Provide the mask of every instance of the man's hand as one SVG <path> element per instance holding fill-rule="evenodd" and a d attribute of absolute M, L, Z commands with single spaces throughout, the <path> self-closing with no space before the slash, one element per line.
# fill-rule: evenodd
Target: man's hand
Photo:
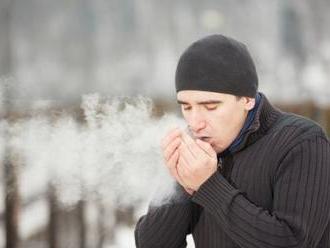
<path fill-rule="evenodd" d="M 178 174 L 177 167 L 179 159 L 179 152 L 178 148 L 182 142 L 182 131 L 181 131 L 177 128 L 176 128 L 172 130 L 162 139 L 161 146 L 165 163 L 170 173 L 175 180 L 182 186 L 183 186 L 187 193 L 191 195 L 194 191 L 188 187 Z"/>
<path fill-rule="evenodd" d="M 182 137 L 182 141 L 179 146 L 179 155 L 175 158 L 178 159 L 177 169 L 176 174 L 184 184 L 184 187 L 192 190 L 197 191 L 202 184 L 217 170 L 217 155 L 209 143 L 203 141 L 198 139 L 195 142 L 190 136 L 183 132 L 181 136 Z"/>

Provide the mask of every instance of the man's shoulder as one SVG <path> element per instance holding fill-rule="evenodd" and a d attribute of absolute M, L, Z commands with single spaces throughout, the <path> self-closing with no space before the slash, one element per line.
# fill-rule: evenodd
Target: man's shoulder
<path fill-rule="evenodd" d="M 283 112 L 281 116 L 271 129 L 271 132 L 274 132 L 279 133 L 283 135 L 288 135 L 292 136 L 292 138 L 300 139 L 300 140 L 312 137 L 319 136 L 323 137 L 326 139 L 328 139 L 324 131 L 320 125 L 314 121 L 308 118 L 296 114 Z"/>

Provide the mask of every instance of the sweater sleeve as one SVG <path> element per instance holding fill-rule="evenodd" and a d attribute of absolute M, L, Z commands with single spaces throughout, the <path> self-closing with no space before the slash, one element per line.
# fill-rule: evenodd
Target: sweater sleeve
<path fill-rule="evenodd" d="M 186 237 L 191 231 L 192 209 L 190 197 L 179 185 L 177 188 L 176 196 L 170 202 L 160 206 L 149 206 L 148 213 L 140 218 L 135 228 L 135 240 L 137 248 L 183 248 L 187 246 Z"/>
<path fill-rule="evenodd" d="M 329 221 L 330 197 L 330 147 L 328 141 L 322 137 L 314 137 L 313 139 L 305 140 L 290 150 L 282 161 L 274 177 L 273 192 L 273 206 L 270 210 L 261 208 L 248 200 L 240 190 L 235 188 L 218 172 L 212 175 L 193 196 L 192 200 L 203 207 L 207 211 L 212 214 L 227 235 L 242 248 L 278 248 L 290 247 L 309 248 L 316 247 Z"/>

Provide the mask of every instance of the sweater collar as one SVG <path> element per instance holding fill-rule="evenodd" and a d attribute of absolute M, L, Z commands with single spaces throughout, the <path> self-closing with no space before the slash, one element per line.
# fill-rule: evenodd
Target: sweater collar
<path fill-rule="evenodd" d="M 269 102 L 266 97 L 263 93 L 258 93 L 256 99 L 256 103 L 255 107 L 251 110 L 249 112 L 245 122 L 239 134 L 228 148 L 218 156 L 223 157 L 230 153 L 235 153 L 241 150 L 247 146 L 253 143 L 263 136 L 275 122 L 281 113 L 278 109 L 274 108 Z"/>

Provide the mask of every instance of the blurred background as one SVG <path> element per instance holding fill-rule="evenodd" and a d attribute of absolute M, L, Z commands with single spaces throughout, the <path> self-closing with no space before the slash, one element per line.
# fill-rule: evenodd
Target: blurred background
<path fill-rule="evenodd" d="M 12 248 L 21 247 L 79 248 L 96 247 L 134 247 L 133 229 L 138 217 L 145 212 L 154 186 L 165 174 L 159 169 L 161 162 L 158 146 L 159 140 L 168 127 L 182 122 L 175 99 L 174 80 L 175 69 L 178 58 L 185 48 L 194 41 L 208 34 L 221 33 L 240 40 L 247 45 L 256 63 L 259 76 L 260 91 L 266 94 L 274 104 L 284 110 L 293 112 L 312 118 L 330 134 L 330 14 L 330 2 L 326 0 L 270 0 L 266 1 L 250 0 L 175 0 L 162 1 L 158 0 L 0 0 L 0 155 L 1 159 L 0 184 L 0 247 Z"/>

